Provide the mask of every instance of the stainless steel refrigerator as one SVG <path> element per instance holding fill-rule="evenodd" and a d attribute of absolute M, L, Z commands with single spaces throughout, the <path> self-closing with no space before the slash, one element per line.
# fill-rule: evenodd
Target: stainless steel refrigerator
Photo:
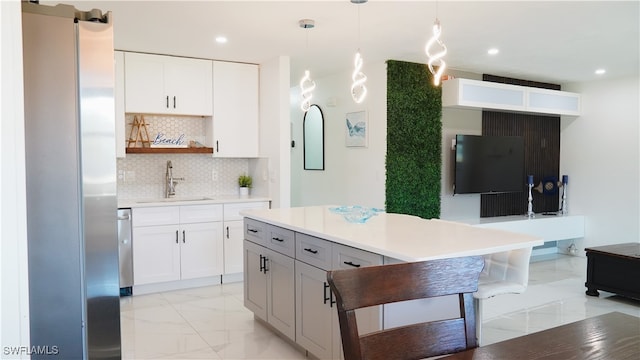
<path fill-rule="evenodd" d="M 111 14 L 99 11 L 81 12 L 69 5 L 47 6 L 22 2 L 26 163 L 30 338 L 32 359 L 119 359 L 121 355 L 120 334 L 116 183 L 113 32 Z"/>

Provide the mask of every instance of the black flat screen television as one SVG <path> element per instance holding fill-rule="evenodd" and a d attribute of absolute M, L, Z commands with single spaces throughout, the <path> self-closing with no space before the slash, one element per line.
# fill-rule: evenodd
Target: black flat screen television
<path fill-rule="evenodd" d="M 524 139 L 519 136 L 490 136 L 468 135 L 456 135 L 455 166 L 454 194 L 493 193 L 523 192 L 526 181 L 524 174 Z"/>

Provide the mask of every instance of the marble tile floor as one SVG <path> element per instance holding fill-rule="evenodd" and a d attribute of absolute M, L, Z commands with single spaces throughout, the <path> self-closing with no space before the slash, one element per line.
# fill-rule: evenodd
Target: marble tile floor
<path fill-rule="evenodd" d="M 121 298 L 122 359 L 306 359 L 305 355 L 253 319 L 253 314 L 244 308 L 242 282 L 208 287 Z M 483 344 L 489 344 L 613 311 L 619 311 L 640 317 L 640 302 L 623 298 L 603 291 L 598 298 L 585 295 L 586 257 L 558 256 L 554 259 L 530 263 L 530 285 L 525 293 L 499 296 L 486 300 L 484 305 Z"/>

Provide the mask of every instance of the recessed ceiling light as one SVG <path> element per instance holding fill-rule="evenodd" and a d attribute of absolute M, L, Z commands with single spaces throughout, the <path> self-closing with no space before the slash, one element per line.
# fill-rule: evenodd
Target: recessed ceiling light
<path fill-rule="evenodd" d="M 488 50 L 488 54 L 491 55 L 495 55 L 499 53 L 499 49 L 495 48 L 491 48 Z"/>
<path fill-rule="evenodd" d="M 606 73 L 606 70 L 604 69 L 597 69 L 595 72 L 595 74 L 600 75 L 602 75 Z"/>
<path fill-rule="evenodd" d="M 215 39 L 216 42 L 220 44 L 222 44 L 227 43 L 228 39 L 224 36 L 217 36 Z"/>

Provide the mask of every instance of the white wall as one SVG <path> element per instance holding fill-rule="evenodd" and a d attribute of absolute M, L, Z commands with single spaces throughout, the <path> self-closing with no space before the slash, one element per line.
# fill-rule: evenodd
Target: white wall
<path fill-rule="evenodd" d="M 628 242 L 640 242 L 640 200 L 639 196 L 640 174 L 639 91 L 639 78 L 609 80 L 577 84 L 570 84 L 563 86 L 563 90 L 580 93 L 582 106 L 581 116 L 573 119 L 561 119 L 561 148 L 560 173 L 569 175 L 568 196 L 568 209 L 571 214 L 581 214 L 585 216 L 585 238 L 578 240 L 576 244 L 580 250 L 585 247 Z"/>
<path fill-rule="evenodd" d="M 28 358 L 28 355 L 14 356 L 5 354 L 5 346 L 29 346 L 29 324 L 28 267 L 26 221 L 26 198 L 24 158 L 24 121 L 23 102 L 21 9 L 19 1 L 0 1 L 1 44 L 0 93 L 0 152 L 1 156 L 0 179 L 0 308 L 0 344 L 3 358 Z"/>
<path fill-rule="evenodd" d="M 272 208 L 290 207 L 291 201 L 291 183 L 289 142 L 291 137 L 290 133 L 289 106 L 290 102 L 289 93 L 289 79 L 290 59 L 285 55 L 260 64 L 260 132 L 259 137 L 260 147 L 259 152 L 262 157 L 269 158 L 267 172 L 261 162 L 250 163 L 251 171 L 262 172 L 264 177 L 268 177 L 269 185 L 269 194 L 272 199 Z"/>
<path fill-rule="evenodd" d="M 454 169 L 454 152 L 451 147 L 452 142 L 456 134 L 480 135 L 482 131 L 482 110 L 477 110 L 465 109 L 443 108 L 442 113 L 442 173 L 441 182 L 441 211 L 440 218 L 448 220 L 466 220 L 479 218 L 480 212 L 480 194 L 463 194 L 453 195 Z M 482 75 L 451 70 L 448 73 L 458 78 L 481 80 Z"/>
<path fill-rule="evenodd" d="M 368 78 L 366 85 L 368 89 L 368 96 L 362 104 L 356 104 L 350 96 L 351 76 L 350 71 L 314 80 L 317 86 L 313 94 L 312 103 L 319 105 L 324 115 L 325 127 L 325 171 L 303 169 L 303 137 L 302 128 L 304 114 L 299 106 L 300 94 L 298 87 L 290 88 L 291 101 L 290 107 L 293 136 L 296 146 L 290 149 L 291 155 L 291 180 L 292 206 L 325 205 L 358 205 L 384 208 L 385 201 L 386 110 L 386 63 L 376 63 L 365 66 L 363 70 Z M 368 119 L 368 146 L 363 148 L 345 147 L 346 113 L 366 111 Z"/>

